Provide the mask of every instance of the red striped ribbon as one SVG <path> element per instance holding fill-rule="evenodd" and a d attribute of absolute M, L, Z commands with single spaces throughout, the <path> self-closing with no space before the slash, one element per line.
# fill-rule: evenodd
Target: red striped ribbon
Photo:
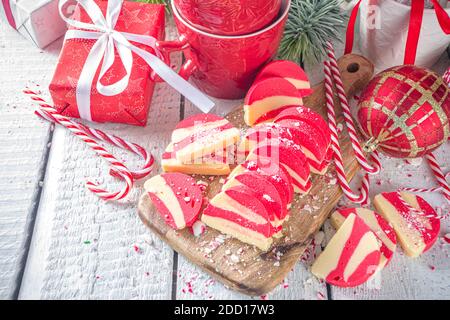
<path fill-rule="evenodd" d="M 414 0 L 411 5 L 411 9 L 408 34 L 407 42 L 405 52 L 404 64 L 414 64 L 420 35 L 425 5 L 424 0 Z M 363 0 L 359 0 L 351 12 L 346 34 L 346 39 L 345 54 L 351 53 L 353 48 L 355 27 L 357 17 L 360 5 Z M 446 11 L 442 7 L 437 0 L 431 0 L 434 6 L 435 13 L 442 30 L 446 34 L 450 34 L 450 18 Z"/>

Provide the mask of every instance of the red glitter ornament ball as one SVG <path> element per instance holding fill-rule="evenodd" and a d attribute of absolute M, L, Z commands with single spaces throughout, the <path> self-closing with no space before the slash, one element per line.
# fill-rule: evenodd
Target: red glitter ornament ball
<path fill-rule="evenodd" d="M 378 149 L 391 156 L 398 158 L 413 158 L 422 156 L 434 150 L 443 144 L 450 137 L 450 90 L 442 78 L 430 70 L 411 65 L 403 65 L 388 69 L 376 75 L 368 85 L 362 94 L 359 102 L 358 117 L 360 128 L 367 140 L 365 148 L 369 152 Z"/>

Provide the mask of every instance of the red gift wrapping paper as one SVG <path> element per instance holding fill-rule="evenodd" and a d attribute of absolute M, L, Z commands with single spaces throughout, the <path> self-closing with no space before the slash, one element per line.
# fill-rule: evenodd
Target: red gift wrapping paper
<path fill-rule="evenodd" d="M 133 52 L 133 65 L 131 71 L 131 75 L 128 86 L 122 93 L 112 96 L 104 96 L 97 91 L 95 84 L 98 80 L 100 69 L 98 67 L 91 90 L 91 112 L 92 120 L 96 122 L 108 122 L 123 123 L 145 127 L 155 84 L 151 79 L 151 67 L 140 57 Z M 63 115 L 80 118 L 76 99 L 76 87 L 87 57 L 96 40 L 80 39 L 66 39 L 63 46 L 55 72 L 49 88 L 55 106 Z M 152 36 L 159 40 L 165 39 L 165 6 L 124 1 L 115 29 L 117 31 Z M 115 51 L 115 62 L 100 81 L 104 85 L 112 84 L 123 77 L 126 73 L 118 54 Z M 90 18 L 81 7 L 77 6 L 73 16 L 83 22 L 91 23 Z M 107 6 L 107 1 L 94 0 L 105 16 Z M 138 47 L 149 52 L 154 53 L 153 49 L 142 44 L 132 43 Z"/>

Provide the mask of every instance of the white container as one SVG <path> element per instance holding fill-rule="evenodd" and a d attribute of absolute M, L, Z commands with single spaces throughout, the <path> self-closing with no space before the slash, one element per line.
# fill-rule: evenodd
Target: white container
<path fill-rule="evenodd" d="M 16 30 L 26 38 L 40 48 L 44 48 L 45 47 L 57 39 L 64 35 L 67 29 L 66 24 L 59 15 L 58 4 L 58 0 L 7 0 L 0 2 L 0 18 L 7 21 L 5 9 L 7 5 L 13 17 Z"/>
<path fill-rule="evenodd" d="M 365 0 L 361 3 L 360 10 L 360 48 L 363 54 L 371 60 L 375 65 L 377 70 L 383 70 L 390 67 L 403 64 L 408 32 L 410 13 L 411 7 L 397 2 L 393 0 Z M 443 54 L 450 43 L 450 35 L 446 35 L 441 28 L 437 19 L 434 9 L 425 9 L 421 31 L 418 46 L 416 60 L 416 65 L 429 68 L 433 66 Z M 450 8 L 446 8 L 446 12 L 450 14 Z"/>

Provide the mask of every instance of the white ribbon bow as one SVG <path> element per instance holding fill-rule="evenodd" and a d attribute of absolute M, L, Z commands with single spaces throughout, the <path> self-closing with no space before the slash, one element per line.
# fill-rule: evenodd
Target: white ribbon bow
<path fill-rule="evenodd" d="M 160 55 L 156 47 L 156 39 L 151 36 L 116 31 L 115 28 L 124 0 L 109 0 L 105 17 L 96 3 L 92 0 L 76 0 L 84 9 L 93 23 L 87 23 L 71 19 L 63 14 L 63 6 L 70 0 L 59 0 L 59 11 L 62 18 L 70 25 L 80 30 L 71 29 L 67 31 L 65 39 L 93 39 L 97 40 L 93 46 L 86 60 L 78 81 L 76 92 L 76 98 L 80 117 L 92 122 L 90 102 L 90 94 L 95 75 L 103 59 L 96 87 L 99 93 L 105 96 L 113 96 L 121 93 L 127 88 L 131 74 L 133 62 L 133 52 L 140 56 L 152 69 L 162 79 L 184 96 L 205 113 L 209 112 L 214 106 L 213 102 L 205 95 L 186 81 L 169 67 L 158 57 L 133 45 L 129 41 L 140 43 L 152 48 Z M 112 84 L 103 85 L 100 81 L 110 67 L 114 64 L 116 48 L 126 73 L 121 79 Z"/>

